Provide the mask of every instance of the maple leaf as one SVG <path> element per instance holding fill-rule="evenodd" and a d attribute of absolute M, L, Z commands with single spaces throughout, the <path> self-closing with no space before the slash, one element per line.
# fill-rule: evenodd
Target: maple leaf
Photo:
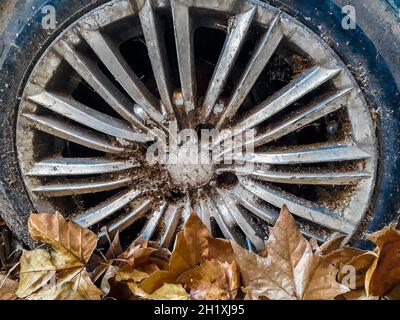
<path fill-rule="evenodd" d="M 207 228 L 196 214 L 191 214 L 184 226 L 183 230 L 177 234 L 176 240 L 173 252 L 171 256 L 169 265 L 171 271 L 181 273 L 195 267 L 205 259 L 203 258 L 207 255 L 208 245 L 208 238 L 212 236 Z"/>
<path fill-rule="evenodd" d="M 92 282 L 89 275 L 86 270 L 86 266 L 97 244 L 97 236 L 91 231 L 80 226 L 72 221 L 67 221 L 58 213 L 54 214 L 31 214 L 28 225 L 32 238 L 51 245 L 54 250 L 51 254 L 45 250 L 41 249 L 37 249 L 33 251 L 24 251 L 21 260 L 21 272 L 19 287 L 17 293 L 18 297 L 26 297 L 29 299 L 48 299 L 52 300 L 61 299 L 101 299 L 102 292 Z M 54 280 L 51 286 L 45 285 L 52 279 Z M 67 292 L 71 290 L 74 292 Z"/>
<path fill-rule="evenodd" d="M 288 209 L 284 206 L 274 227 L 270 227 L 270 236 L 266 244 L 267 257 L 262 257 L 246 250 L 233 243 L 232 244 L 235 254 L 235 260 L 239 266 L 245 287 L 244 291 L 253 299 L 259 299 L 264 297 L 270 299 L 297 299 L 302 300 L 313 299 L 331 299 L 349 290 L 335 280 L 338 271 L 331 263 L 331 254 L 324 256 L 319 252 L 313 253 L 311 245 L 302 235 Z"/>
<path fill-rule="evenodd" d="M 161 270 L 154 273 L 140 283 L 139 288 L 148 294 L 152 293 L 165 284 L 183 284 L 185 289 L 189 290 L 193 299 L 232 299 L 236 296 L 239 286 L 239 273 L 233 258 L 233 250 L 229 241 L 212 238 L 207 228 L 194 213 L 188 219 L 185 224 L 182 231 L 177 234 L 174 248 L 169 263 L 169 270 Z M 134 290 L 138 293 L 137 286 L 133 286 Z"/>
<path fill-rule="evenodd" d="M 382 297 L 394 289 L 400 282 L 400 232 L 396 230 L 396 225 L 390 225 L 379 231 L 368 236 L 368 239 L 372 241 L 377 245 L 375 258 L 367 272 L 365 278 L 365 288 L 368 296 L 378 296 Z"/>
<path fill-rule="evenodd" d="M 58 212 L 54 214 L 31 214 L 28 224 L 30 234 L 33 239 L 45 243 L 50 244 L 55 251 L 58 252 L 63 259 L 64 268 L 72 268 L 82 266 L 88 263 L 91 256 L 97 245 L 98 238 L 96 234 L 89 230 L 82 227 L 73 221 L 66 221 L 62 215 Z"/>
<path fill-rule="evenodd" d="M 208 247 L 208 240 L 211 236 L 207 228 L 196 214 L 191 214 L 190 216 L 184 225 L 183 230 L 177 234 L 173 251 L 169 261 L 169 270 L 161 270 L 156 272 L 151 275 L 140 284 L 140 288 L 150 294 L 166 283 L 175 283 L 179 275 L 198 266 L 206 258 Z"/>

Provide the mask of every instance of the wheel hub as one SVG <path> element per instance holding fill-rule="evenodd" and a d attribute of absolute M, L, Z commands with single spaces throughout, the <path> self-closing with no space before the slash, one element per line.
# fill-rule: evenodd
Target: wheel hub
<path fill-rule="evenodd" d="M 170 157 L 167 166 L 170 175 L 174 182 L 181 185 L 189 187 L 200 187 L 210 182 L 214 175 L 214 171 L 209 154 L 209 151 L 200 148 L 197 143 L 189 143 L 182 144 L 176 151 L 172 151 L 172 157 Z"/>

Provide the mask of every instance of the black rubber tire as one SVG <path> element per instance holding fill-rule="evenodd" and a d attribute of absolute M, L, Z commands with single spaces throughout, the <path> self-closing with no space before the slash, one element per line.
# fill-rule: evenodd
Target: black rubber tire
<path fill-rule="evenodd" d="M 400 22 L 396 13 L 395 3 L 399 0 L 324 0 L 271 0 L 266 2 L 279 7 L 301 21 L 320 36 L 328 37 L 333 48 L 348 66 L 355 65 L 356 61 L 362 63 L 368 75 L 368 83 L 359 83 L 371 108 L 378 110 L 376 122 L 380 149 L 379 174 L 373 200 L 370 206 L 370 214 L 372 218 L 363 228 L 363 234 L 374 231 L 398 219 L 400 212 L 400 156 L 400 110 L 398 102 L 400 98 L 400 65 L 398 55 L 400 51 Z M 0 211 L 3 218 L 15 234 L 28 245 L 32 245 L 26 226 L 29 214 L 34 210 L 26 191 L 19 170 L 15 142 L 16 115 L 20 97 L 26 80 L 37 60 L 46 48 L 63 29 L 79 17 L 107 0 L 19 0 L 16 5 L 9 0 L 1 5 L 0 30 L 3 40 L 0 44 L 0 166 Z M 44 30 L 41 26 L 42 14 L 40 8 L 46 4 L 54 5 L 57 13 L 57 30 Z M 351 4 L 356 8 L 357 18 L 357 30 L 344 30 L 341 25 L 342 18 L 341 5 Z M 365 246 L 364 241 L 359 241 L 358 246 Z"/>

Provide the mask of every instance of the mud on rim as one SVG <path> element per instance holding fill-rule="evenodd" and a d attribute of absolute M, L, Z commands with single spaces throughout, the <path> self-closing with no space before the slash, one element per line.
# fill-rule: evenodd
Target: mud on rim
<path fill-rule="evenodd" d="M 357 83 L 345 65 L 325 42 L 301 23 L 275 7 L 256 1 L 120 1 L 109 2 L 84 15 L 62 32 L 46 50 L 35 66 L 24 89 L 18 113 L 16 143 L 20 168 L 31 201 L 37 211 L 59 211 L 84 226 L 92 228 L 104 238 L 106 225 L 109 234 L 128 229 L 130 235 L 159 240 L 163 246 L 170 246 L 176 231 L 191 211 L 195 211 L 215 234 L 261 249 L 269 224 L 273 224 L 282 205 L 287 204 L 305 234 L 323 241 L 339 233 L 353 236 L 365 218 L 375 183 L 378 151 L 374 127 L 368 106 Z M 178 164 L 171 166 L 149 164 L 146 160 L 147 149 L 156 141 L 168 141 L 171 127 L 198 131 L 218 129 L 255 130 L 254 151 L 229 154 L 230 165 L 225 161 L 205 166 Z M 255 167 L 249 171 L 239 163 L 250 161 Z M 182 179 L 182 172 L 191 182 Z"/>

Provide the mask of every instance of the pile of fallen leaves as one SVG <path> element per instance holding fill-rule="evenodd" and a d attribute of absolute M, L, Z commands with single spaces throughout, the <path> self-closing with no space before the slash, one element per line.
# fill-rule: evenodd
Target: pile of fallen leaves
<path fill-rule="evenodd" d="M 52 250 L 43 247 L 23 252 L 19 263 L 6 273 L 0 273 L 0 299 L 120 299 L 136 300 L 141 299 L 191 299 L 195 300 L 212 299 L 299 299 L 396 299 L 400 297 L 400 232 L 390 225 L 368 237 L 377 245 L 375 251 L 367 251 L 341 246 L 345 237 L 340 237 L 320 246 L 313 240 L 309 241 L 303 237 L 289 211 L 284 207 L 274 227 L 270 227 L 269 238 L 262 253 L 251 252 L 230 241 L 213 238 L 196 214 L 192 214 L 185 224 L 183 230 L 177 234 L 173 252 L 159 247 L 153 242 L 136 240 L 123 252 L 117 233 L 105 255 L 96 249 L 98 238 L 92 231 L 83 228 L 72 221 L 67 221 L 59 214 L 32 214 L 29 221 L 29 229 L 33 239 L 52 246 Z"/>

